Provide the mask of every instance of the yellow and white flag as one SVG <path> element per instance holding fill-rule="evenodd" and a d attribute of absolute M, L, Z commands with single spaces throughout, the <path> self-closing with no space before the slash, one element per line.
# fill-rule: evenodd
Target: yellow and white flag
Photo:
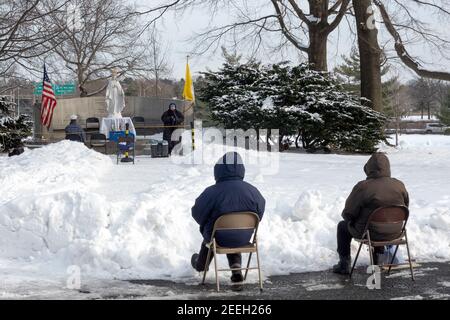
<path fill-rule="evenodd" d="M 183 99 L 190 101 L 195 102 L 195 96 L 194 92 L 193 83 L 188 62 L 187 61 L 186 68 L 186 72 L 185 83 L 183 93 Z"/>

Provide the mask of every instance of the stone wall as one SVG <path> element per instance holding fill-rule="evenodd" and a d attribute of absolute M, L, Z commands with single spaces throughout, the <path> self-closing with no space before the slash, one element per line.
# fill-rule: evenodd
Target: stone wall
<path fill-rule="evenodd" d="M 103 97 L 87 97 L 85 98 L 58 99 L 58 103 L 53 115 L 52 126 L 49 133 L 45 128 L 42 128 L 39 119 L 39 115 L 35 113 L 35 136 L 39 137 L 44 136 L 50 138 L 55 135 L 53 133 L 64 129 L 70 121 L 70 116 L 74 114 L 78 115 L 78 123 L 85 128 L 86 119 L 90 117 L 96 117 L 100 119 L 107 116 L 105 98 Z M 190 102 L 173 99 L 165 99 L 153 97 L 126 97 L 126 106 L 122 114 L 125 117 L 143 116 L 145 120 L 145 125 L 149 126 L 156 125 L 154 126 L 163 125 L 160 119 L 163 112 L 167 110 L 170 103 L 173 102 L 177 104 L 178 110 L 185 113 L 185 125 L 188 127 L 194 118 L 193 108 L 189 108 Z"/>

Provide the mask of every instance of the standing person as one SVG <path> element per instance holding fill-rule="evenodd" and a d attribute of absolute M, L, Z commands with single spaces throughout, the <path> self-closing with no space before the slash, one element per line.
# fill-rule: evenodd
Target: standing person
<path fill-rule="evenodd" d="M 222 157 L 217 163 L 214 168 L 215 184 L 205 189 L 201 195 L 196 199 L 195 204 L 192 208 L 192 216 L 199 225 L 203 240 L 199 253 L 193 254 L 191 258 L 191 264 L 194 269 L 201 272 L 210 264 L 211 260 L 207 261 L 208 248 L 205 245 L 210 242 L 215 221 L 222 215 L 227 213 L 249 211 L 257 213 L 261 221 L 265 208 L 265 200 L 258 190 L 250 184 L 243 181 L 245 174 L 245 168 L 240 155 L 236 152 L 229 152 Z M 248 244 L 253 233 L 246 230 L 236 230 L 237 232 L 224 234 L 216 238 L 220 246 L 236 247 Z M 241 254 L 228 254 L 227 256 L 230 268 L 241 268 L 242 259 Z M 235 285 L 240 284 L 243 280 L 243 276 L 241 270 L 236 270 L 232 272 L 231 280 Z"/>
<path fill-rule="evenodd" d="M 345 274 L 349 274 L 351 267 L 351 242 L 352 238 L 361 238 L 371 213 L 376 209 L 387 206 L 409 206 L 409 198 L 408 193 L 403 183 L 396 179 L 391 177 L 390 163 L 388 157 L 383 153 L 374 153 L 363 168 L 367 176 L 366 180 L 361 181 L 356 184 L 346 201 L 345 207 L 342 213 L 343 221 L 339 222 L 337 229 L 337 243 L 339 258 L 339 262 L 333 268 L 333 273 Z M 383 254 L 384 247 L 379 247 L 377 251 L 373 254 L 375 266 L 377 263 L 378 254 Z M 383 239 L 383 235 L 371 233 L 372 240 Z"/>
<path fill-rule="evenodd" d="M 169 109 L 163 113 L 161 119 L 165 127 L 163 133 L 163 140 L 167 141 L 169 146 L 169 155 L 177 142 L 172 141 L 171 137 L 177 126 L 184 122 L 184 117 L 181 112 L 177 110 L 177 105 L 173 102 L 169 104 Z"/>
<path fill-rule="evenodd" d="M 86 135 L 83 129 L 77 123 L 77 117 L 76 115 L 72 115 L 70 119 L 70 124 L 66 126 L 65 130 L 66 136 L 66 138 L 68 134 L 76 134 L 80 136 L 81 140 L 82 143 L 86 142 Z"/>

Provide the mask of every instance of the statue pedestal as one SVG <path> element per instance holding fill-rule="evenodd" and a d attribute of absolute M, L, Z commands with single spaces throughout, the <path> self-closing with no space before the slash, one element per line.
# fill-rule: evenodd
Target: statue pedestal
<path fill-rule="evenodd" d="M 116 113 L 112 114 L 109 114 L 107 118 L 115 119 L 119 119 L 123 118 L 121 114 L 122 113 Z"/>
<path fill-rule="evenodd" d="M 127 124 L 129 124 L 129 132 L 135 135 L 136 137 L 136 132 L 135 127 L 130 117 L 109 117 L 107 118 L 103 118 L 101 122 L 100 130 L 100 134 L 101 133 L 105 135 L 108 140 L 110 131 L 125 131 L 126 125 Z"/>

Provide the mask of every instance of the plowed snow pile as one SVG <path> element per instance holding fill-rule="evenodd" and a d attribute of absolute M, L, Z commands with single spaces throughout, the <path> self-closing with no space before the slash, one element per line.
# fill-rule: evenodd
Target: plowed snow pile
<path fill-rule="evenodd" d="M 201 239 L 198 227 L 190 216 L 190 209 L 196 198 L 204 188 L 213 183 L 212 165 L 182 165 L 173 163 L 170 159 L 153 159 L 139 156 L 135 165 L 116 165 L 112 158 L 90 150 L 79 143 L 64 141 L 36 150 L 28 150 L 21 156 L 10 158 L 0 157 L 0 271 L 2 264 L 50 275 L 65 274 L 69 265 L 78 265 L 88 276 L 114 278 L 169 278 L 178 279 L 195 275 L 190 266 L 190 255 L 200 247 Z M 284 153 L 280 157 L 278 174 L 274 175 L 257 165 L 248 165 L 246 180 L 258 187 L 267 200 L 267 207 L 260 231 L 260 251 L 265 275 L 328 269 L 337 259 L 335 229 L 346 198 L 356 182 L 365 178 L 362 168 L 369 156 L 354 156 Z M 383 147 L 390 157 L 393 175 L 405 182 L 411 198 L 411 216 L 408 229 L 413 257 L 420 260 L 450 260 L 450 136 L 403 136 L 399 149 Z"/>

